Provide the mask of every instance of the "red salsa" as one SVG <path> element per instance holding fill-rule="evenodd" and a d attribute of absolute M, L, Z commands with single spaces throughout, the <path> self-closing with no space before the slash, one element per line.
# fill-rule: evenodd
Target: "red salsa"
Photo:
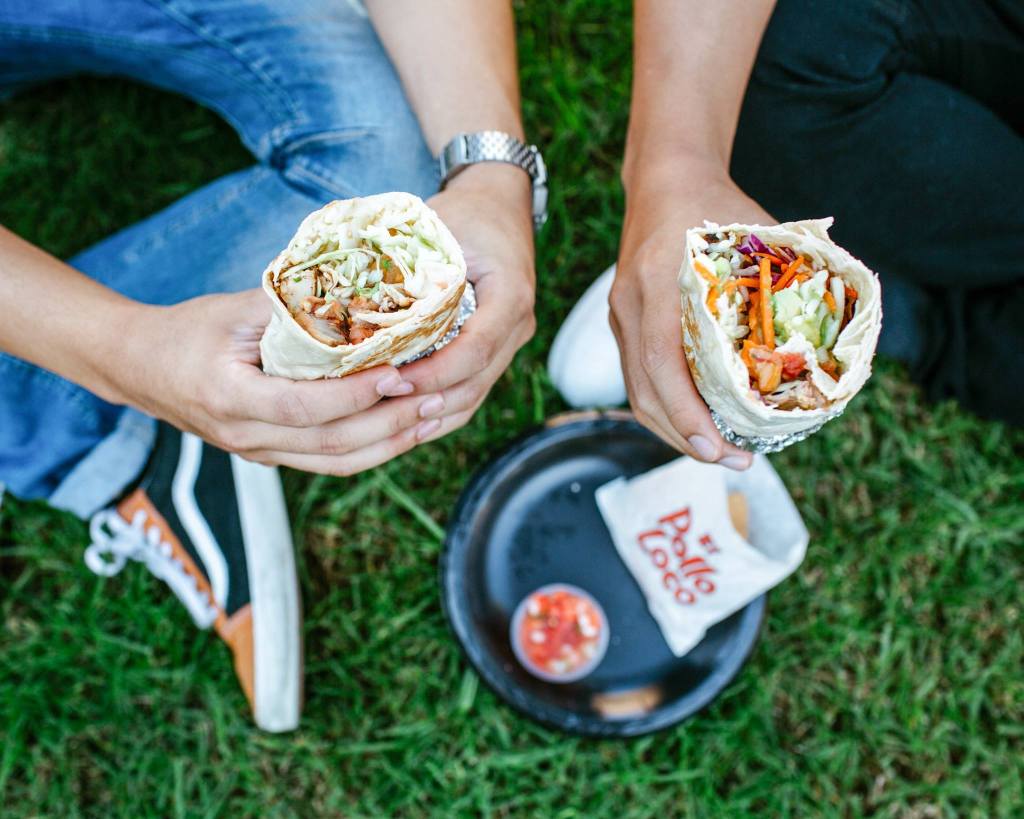
<path fill-rule="evenodd" d="M 512 638 L 517 656 L 528 670 L 547 679 L 577 679 L 590 671 L 600 660 L 607 646 L 608 630 L 604 615 L 596 601 L 581 590 L 562 585 L 544 587 L 534 592 L 521 602 L 514 617 Z"/>

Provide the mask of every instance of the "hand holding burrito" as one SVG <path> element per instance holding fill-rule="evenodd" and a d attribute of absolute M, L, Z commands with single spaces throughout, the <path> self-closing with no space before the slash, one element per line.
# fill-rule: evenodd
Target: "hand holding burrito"
<path fill-rule="evenodd" d="M 348 376 L 381 362 L 401 365 L 401 378 L 422 395 L 438 394 L 424 405 L 432 419 L 417 430 L 418 441 L 434 439 L 466 423 L 533 330 L 533 244 L 529 178 L 518 168 L 488 162 L 465 171 L 426 204 L 411 194 L 395 193 L 333 203 L 306 218 L 295 237 L 264 273 L 263 285 L 275 313 L 260 346 L 265 370 L 298 379 Z M 434 347 L 452 326 L 467 279 L 475 285 L 478 307 L 452 343 L 423 360 L 407 363 Z"/>
<path fill-rule="evenodd" d="M 133 305 L 119 326 L 121 338 L 128 338 L 118 369 L 121 376 L 114 398 L 250 460 L 328 474 L 350 474 L 380 464 L 417 445 L 417 428 L 424 423 L 421 406 L 440 397 L 425 391 L 416 392 L 394 367 L 385 365 L 366 370 L 344 379 L 300 381 L 268 376 L 260 369 L 259 341 L 271 315 L 270 303 L 260 289 L 200 297 L 169 306 Z"/>
<path fill-rule="evenodd" d="M 648 183 L 632 191 L 612 301 L 612 322 L 619 344 L 631 403 L 640 421 L 678 448 L 703 460 L 741 469 L 750 459 L 739 447 L 769 452 L 809 434 L 842 410 L 867 379 L 880 325 L 881 311 L 877 277 L 827 237 L 827 223 L 797 223 L 797 237 L 769 235 L 765 242 L 778 245 L 785 260 L 768 259 L 768 300 L 760 300 L 761 272 L 764 247 L 744 247 L 748 255 L 739 254 L 740 245 L 762 241 L 759 225 L 772 225 L 774 220 L 733 185 L 706 179 L 706 184 L 681 191 Z M 738 216 L 747 223 L 730 225 L 730 237 L 707 234 L 707 254 L 697 260 L 685 237 L 699 231 L 697 211 Z M 805 245 L 809 248 L 791 277 L 779 285 L 786 268 Z M 684 288 L 681 302 L 666 301 L 665 294 Z M 765 307 L 771 310 L 771 321 L 765 321 Z M 715 336 L 716 328 L 732 345 Z M 764 338 L 764 327 L 775 337 Z"/>
<path fill-rule="evenodd" d="M 831 219 L 766 226 L 737 224 L 690 229 L 686 235 L 686 254 L 679 277 L 682 300 L 683 347 L 697 388 L 715 414 L 721 430 L 731 441 L 759 451 L 773 451 L 806 436 L 840 413 L 868 379 L 881 324 L 881 294 L 877 277 L 859 261 L 828 238 Z"/>
<path fill-rule="evenodd" d="M 716 462 L 734 469 L 744 469 L 751 463 L 751 454 L 724 441 L 716 427 L 707 406 L 693 384 L 681 344 L 680 319 L 677 278 L 684 252 L 685 230 L 701 222 L 705 214 L 724 214 L 749 221 L 770 221 L 771 217 L 731 184 L 686 175 L 681 181 L 648 173 L 638 180 L 633 179 L 628 190 L 626 220 L 622 237 L 616 275 L 610 299 L 611 324 L 617 338 L 630 404 L 638 420 L 675 448 L 702 461 Z"/>

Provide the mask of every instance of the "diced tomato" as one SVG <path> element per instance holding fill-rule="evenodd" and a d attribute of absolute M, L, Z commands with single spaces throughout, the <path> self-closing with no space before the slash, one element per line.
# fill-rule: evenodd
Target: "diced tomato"
<path fill-rule="evenodd" d="M 784 380 L 793 380 L 799 376 L 806 368 L 806 362 L 802 355 L 795 353 L 782 353 L 782 375 Z"/>
<path fill-rule="evenodd" d="M 570 592 L 560 589 L 549 593 L 537 592 L 528 600 L 526 614 L 522 620 L 517 637 L 523 654 L 535 667 L 549 673 L 571 673 L 589 661 L 600 640 L 600 633 L 605 627 L 601 614 L 589 601 Z"/>
<path fill-rule="evenodd" d="M 780 353 L 765 346 L 751 343 L 748 339 L 742 346 L 741 356 L 749 371 L 752 383 L 762 394 L 775 391 L 783 380 L 794 380 L 807 368 L 803 356 L 796 353 Z"/>

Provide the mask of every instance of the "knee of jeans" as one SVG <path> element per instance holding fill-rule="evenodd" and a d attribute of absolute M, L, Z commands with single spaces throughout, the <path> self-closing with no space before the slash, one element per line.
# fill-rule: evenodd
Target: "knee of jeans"
<path fill-rule="evenodd" d="M 281 142 L 271 158 L 271 164 L 277 168 L 287 182 L 308 194 L 325 200 L 367 195 L 389 191 L 407 191 L 426 199 L 437 191 L 439 179 L 436 163 L 431 155 L 417 126 L 407 127 L 372 126 L 325 128 L 294 136 Z"/>

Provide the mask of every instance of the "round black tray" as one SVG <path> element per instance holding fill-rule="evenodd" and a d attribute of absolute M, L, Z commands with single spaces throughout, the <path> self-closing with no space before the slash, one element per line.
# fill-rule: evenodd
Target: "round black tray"
<path fill-rule="evenodd" d="M 535 720 L 575 734 L 595 736 L 634 736 L 673 726 L 706 706 L 726 687 L 745 662 L 757 640 L 767 604 L 764 595 L 708 631 L 704 641 L 681 659 L 671 653 L 636 583 L 620 559 L 594 500 L 595 489 L 615 478 L 643 473 L 680 456 L 625 413 L 574 413 L 552 419 L 546 427 L 519 440 L 474 475 L 460 497 L 449 526 L 441 567 L 442 598 L 449 622 L 470 663 L 490 687 L 510 705 Z M 568 684 L 548 683 L 529 674 L 515 658 L 509 639 L 509 623 L 517 603 L 532 590 L 554 581 L 577 585 L 596 597 L 607 613 L 612 634 L 606 656 L 589 676 Z"/>

